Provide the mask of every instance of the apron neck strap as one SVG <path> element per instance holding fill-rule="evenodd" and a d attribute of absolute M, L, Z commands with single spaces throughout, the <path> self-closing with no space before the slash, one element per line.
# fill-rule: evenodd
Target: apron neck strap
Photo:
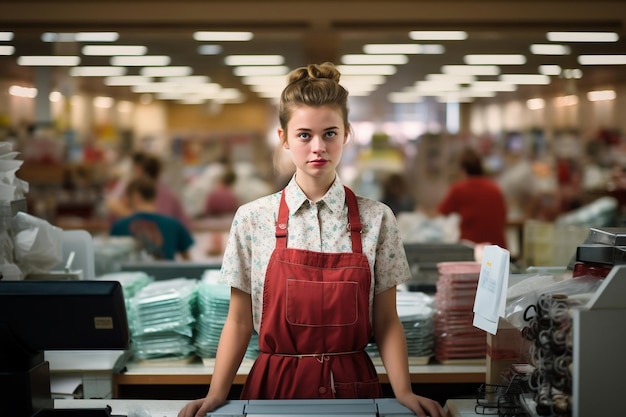
<path fill-rule="evenodd" d="M 346 202 L 348 207 L 348 218 L 349 216 L 348 230 L 350 231 L 352 244 L 352 251 L 355 253 L 362 253 L 362 241 L 361 237 L 362 229 L 356 196 L 349 188 L 344 186 Z M 287 229 L 289 213 L 289 209 L 285 200 L 285 189 L 281 193 L 281 197 L 275 234 L 276 236 L 276 248 L 287 248 Z"/>

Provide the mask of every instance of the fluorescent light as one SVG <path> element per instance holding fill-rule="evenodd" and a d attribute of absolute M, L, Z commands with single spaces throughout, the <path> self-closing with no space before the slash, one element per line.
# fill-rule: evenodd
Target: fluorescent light
<path fill-rule="evenodd" d="M 11 41 L 13 39 L 14 35 L 14 33 L 12 32 L 0 32 L 0 41 L 5 42 Z"/>
<path fill-rule="evenodd" d="M 483 90 L 485 91 L 477 90 L 472 90 L 472 89 L 468 87 L 469 88 L 464 88 L 459 91 L 459 94 L 466 97 L 483 98 L 488 98 L 495 97 L 496 93 L 495 91 Z"/>
<path fill-rule="evenodd" d="M 251 76 L 247 77 L 242 77 L 241 82 L 245 85 L 276 85 L 281 86 L 281 90 L 286 84 L 286 78 L 283 76 Z"/>
<path fill-rule="evenodd" d="M 579 102 L 577 95 L 566 95 L 568 96 L 563 96 L 555 98 L 555 104 L 559 107 L 561 107 L 575 105 Z"/>
<path fill-rule="evenodd" d="M 435 44 L 425 44 L 427 45 L 422 45 L 421 44 L 422 48 L 421 54 L 444 54 L 445 52 L 445 48 L 443 45 Z"/>
<path fill-rule="evenodd" d="M 465 40 L 468 36 L 467 32 L 463 31 L 409 31 L 409 37 L 413 40 Z"/>
<path fill-rule="evenodd" d="M 464 62 L 469 65 L 522 65 L 526 63 L 526 56 L 519 54 L 471 54 L 464 57 Z"/>
<path fill-rule="evenodd" d="M 125 67 L 101 66 L 84 66 L 82 67 L 74 67 L 70 69 L 70 75 L 77 77 L 87 77 L 92 76 L 96 77 L 119 76 L 125 75 L 127 71 Z"/>
<path fill-rule="evenodd" d="M 578 79 L 582 78 L 583 72 L 582 74 L 582 70 L 575 68 L 577 69 L 567 69 L 563 70 L 563 74 L 564 78 L 569 79 Z"/>
<path fill-rule="evenodd" d="M 130 86 L 142 84 L 146 84 L 152 82 L 152 78 L 143 76 L 131 75 L 129 76 L 113 76 L 105 78 L 104 84 L 108 86 Z"/>
<path fill-rule="evenodd" d="M 613 100 L 617 97 L 615 91 L 611 90 L 598 90 L 596 91 L 590 91 L 587 93 L 587 97 L 589 101 L 600 101 Z"/>
<path fill-rule="evenodd" d="M 6 56 L 13 55 L 15 51 L 15 50 L 14 46 L 8 45 L 0 45 L 0 56 Z"/>
<path fill-rule="evenodd" d="M 502 74 L 500 77 L 500 81 L 507 83 L 515 84 L 520 85 L 546 85 L 550 84 L 550 77 L 546 75 L 540 74 Z"/>
<path fill-rule="evenodd" d="M 201 84 L 169 82 L 159 82 L 157 83 L 153 83 L 131 86 L 131 90 L 136 93 L 168 93 L 173 92 L 193 94 L 214 94 L 220 90 L 221 86 L 216 83 L 209 83 Z"/>
<path fill-rule="evenodd" d="M 237 32 L 215 31 L 198 31 L 193 34 L 193 38 L 197 41 L 247 41 L 251 40 L 254 36 L 252 32 Z"/>
<path fill-rule="evenodd" d="M 147 47 L 140 45 L 87 45 L 82 48 L 82 54 L 90 56 L 134 56 L 145 55 L 147 52 Z"/>
<path fill-rule="evenodd" d="M 114 101 L 112 97 L 98 96 L 93 99 L 93 103 L 94 107 L 101 108 L 109 108 L 113 107 Z"/>
<path fill-rule="evenodd" d="M 169 65 L 171 60 L 169 56 L 161 56 L 156 55 L 152 56 L 115 56 L 111 58 L 111 65 L 116 66 L 165 66 Z"/>
<path fill-rule="evenodd" d="M 508 83 L 501 81 L 475 81 L 469 88 L 473 91 L 482 91 L 505 92 L 511 92 L 516 90 L 517 86 L 514 84 Z"/>
<path fill-rule="evenodd" d="M 80 32 L 75 34 L 75 40 L 78 42 L 114 42 L 118 40 L 119 36 L 118 32 Z"/>
<path fill-rule="evenodd" d="M 578 58 L 578 62 L 582 65 L 626 65 L 626 55 L 580 55 Z"/>
<path fill-rule="evenodd" d="M 378 65 L 382 64 L 393 65 L 402 65 L 408 63 L 408 58 L 406 55 L 398 54 L 380 54 L 376 55 L 370 54 L 349 54 L 341 56 L 341 63 L 348 65 Z"/>
<path fill-rule="evenodd" d="M 539 55 L 569 55 L 571 51 L 569 47 L 564 45 L 554 44 L 533 44 L 529 46 L 532 54 Z"/>
<path fill-rule="evenodd" d="M 197 50 L 199 55 L 217 55 L 221 53 L 223 49 L 221 45 L 216 45 L 210 44 L 208 45 L 200 45 Z"/>
<path fill-rule="evenodd" d="M 339 65 L 338 68 L 341 74 L 352 75 L 392 75 L 396 73 L 396 67 L 392 65 Z"/>
<path fill-rule="evenodd" d="M 233 68 L 233 73 L 237 76 L 243 77 L 246 76 L 253 76 L 276 75 L 286 75 L 289 71 L 289 67 L 283 65 L 281 66 L 241 66 Z"/>
<path fill-rule="evenodd" d="M 18 85 L 14 85 L 10 87 L 9 87 L 8 91 L 10 95 L 18 97 L 29 98 L 35 98 L 37 95 L 37 90 L 36 88 L 17 86 Z"/>
<path fill-rule="evenodd" d="M 561 74 L 562 70 L 560 66 L 558 65 L 540 65 L 538 68 L 539 73 L 546 75 L 557 76 Z"/>
<path fill-rule="evenodd" d="M 76 56 L 20 56 L 17 60 L 18 65 L 25 66 L 77 66 L 80 62 L 80 57 Z"/>
<path fill-rule="evenodd" d="M 269 65 L 282 65 L 284 62 L 284 57 L 280 55 L 231 55 L 225 57 L 225 64 L 231 66 L 246 66 Z"/>
<path fill-rule="evenodd" d="M 166 77 L 187 76 L 192 74 L 193 70 L 190 66 L 158 66 L 156 67 L 146 67 L 142 68 L 140 72 L 142 76 L 151 77 Z"/>
<path fill-rule="evenodd" d="M 470 74 L 429 74 L 425 77 L 427 81 L 441 81 L 450 83 L 461 84 L 468 84 L 474 82 L 476 77 Z"/>
<path fill-rule="evenodd" d="M 465 65 L 444 65 L 442 68 L 442 73 L 446 74 L 465 75 L 474 75 L 478 76 L 485 75 L 487 76 L 498 75 L 500 74 L 500 70 L 498 66 L 492 65 L 471 65 L 473 66 Z"/>
<path fill-rule="evenodd" d="M 57 102 L 61 101 L 62 97 L 63 97 L 61 93 L 57 91 L 51 91 L 49 95 L 49 101 L 52 102 Z"/>
<path fill-rule="evenodd" d="M 549 41 L 554 42 L 617 42 L 619 38 L 618 34 L 614 32 L 548 32 L 546 36 Z"/>
<path fill-rule="evenodd" d="M 541 98 L 534 98 L 526 101 L 527 107 L 528 109 L 532 110 L 536 110 L 543 109 L 545 106 L 545 100 Z"/>
<path fill-rule="evenodd" d="M 437 81 L 420 81 L 415 84 L 415 90 L 419 92 L 451 92 L 460 90 L 460 86 L 457 84 L 442 80 Z"/>
<path fill-rule="evenodd" d="M 367 54 L 421 54 L 422 46 L 418 44 L 367 44 L 363 46 L 363 51 Z"/>
<path fill-rule="evenodd" d="M 354 83 L 366 84 L 381 85 L 385 83 L 386 79 L 383 75 L 342 75 L 339 83 L 344 83 L 356 84 Z"/>
<path fill-rule="evenodd" d="M 76 33 L 62 33 L 46 32 L 42 34 L 41 39 L 44 42 L 75 42 L 76 37 Z"/>

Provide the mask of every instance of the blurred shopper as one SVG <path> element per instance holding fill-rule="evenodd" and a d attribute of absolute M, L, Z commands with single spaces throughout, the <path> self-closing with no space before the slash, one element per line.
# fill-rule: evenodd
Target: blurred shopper
<path fill-rule="evenodd" d="M 227 168 L 212 191 L 208 194 L 205 207 L 205 215 L 212 217 L 221 217 L 234 215 L 240 205 L 239 200 L 233 189 L 237 177 L 234 171 Z"/>
<path fill-rule="evenodd" d="M 132 213 L 125 189 L 129 181 L 137 178 L 144 177 L 153 181 L 156 185 L 156 212 L 165 215 L 173 217 L 180 221 L 185 227 L 190 228 L 191 224 L 189 217 L 186 214 L 178 196 L 169 188 L 161 178 L 162 168 L 162 162 L 158 157 L 142 152 L 137 152 L 132 155 L 132 165 L 130 175 L 130 179 L 126 181 L 122 179 L 109 194 L 106 200 L 106 206 L 109 216 L 114 220 L 127 216 Z"/>
<path fill-rule="evenodd" d="M 451 185 L 446 195 L 437 208 L 439 214 L 448 215 L 456 212 L 460 217 L 460 239 L 480 244 L 488 243 L 507 248 L 505 236 L 507 209 L 503 194 L 498 185 L 485 175 L 480 156 L 474 150 L 467 148 L 460 156 L 459 163 L 461 180 Z"/>
<path fill-rule="evenodd" d="M 409 190 L 404 176 L 398 173 L 390 173 L 385 179 L 383 183 L 383 189 L 381 201 L 390 207 L 396 216 L 402 212 L 413 212 L 415 208 L 415 201 Z"/>
<path fill-rule="evenodd" d="M 135 238 L 139 249 L 154 259 L 174 260 L 177 255 L 186 260 L 190 259 L 189 250 L 194 242 L 192 236 L 184 225 L 175 218 L 157 213 L 156 203 L 157 187 L 153 181 L 145 177 L 140 177 L 131 181 L 126 188 L 126 194 L 132 214 L 115 222 L 110 231 L 110 236 L 131 236 Z"/>

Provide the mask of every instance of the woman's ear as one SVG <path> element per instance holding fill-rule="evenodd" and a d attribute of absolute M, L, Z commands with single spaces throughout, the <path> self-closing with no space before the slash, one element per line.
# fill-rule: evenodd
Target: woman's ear
<path fill-rule="evenodd" d="M 282 147 L 286 150 L 289 150 L 289 146 L 287 140 L 284 129 L 280 128 L 277 129 L 278 137 Z"/>

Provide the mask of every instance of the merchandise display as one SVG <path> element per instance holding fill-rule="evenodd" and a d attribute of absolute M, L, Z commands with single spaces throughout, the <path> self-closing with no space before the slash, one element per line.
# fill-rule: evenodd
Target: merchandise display
<path fill-rule="evenodd" d="M 463 360 L 480 358 L 484 359 L 486 354 L 486 337 L 485 332 L 473 326 L 473 308 L 480 271 L 481 264 L 476 262 L 443 262 L 438 264 L 439 276 L 435 298 L 436 306 L 435 331 L 436 338 L 435 347 L 435 358 L 442 363 L 454 360 Z"/>
<path fill-rule="evenodd" d="M 130 305 L 131 312 L 129 322 L 133 344 L 133 352 L 136 359 L 184 359 L 189 357 L 195 350 L 192 339 L 193 335 L 193 325 L 195 321 L 194 309 L 197 287 L 197 281 L 183 278 L 154 282 L 141 289 L 131 300 Z"/>

